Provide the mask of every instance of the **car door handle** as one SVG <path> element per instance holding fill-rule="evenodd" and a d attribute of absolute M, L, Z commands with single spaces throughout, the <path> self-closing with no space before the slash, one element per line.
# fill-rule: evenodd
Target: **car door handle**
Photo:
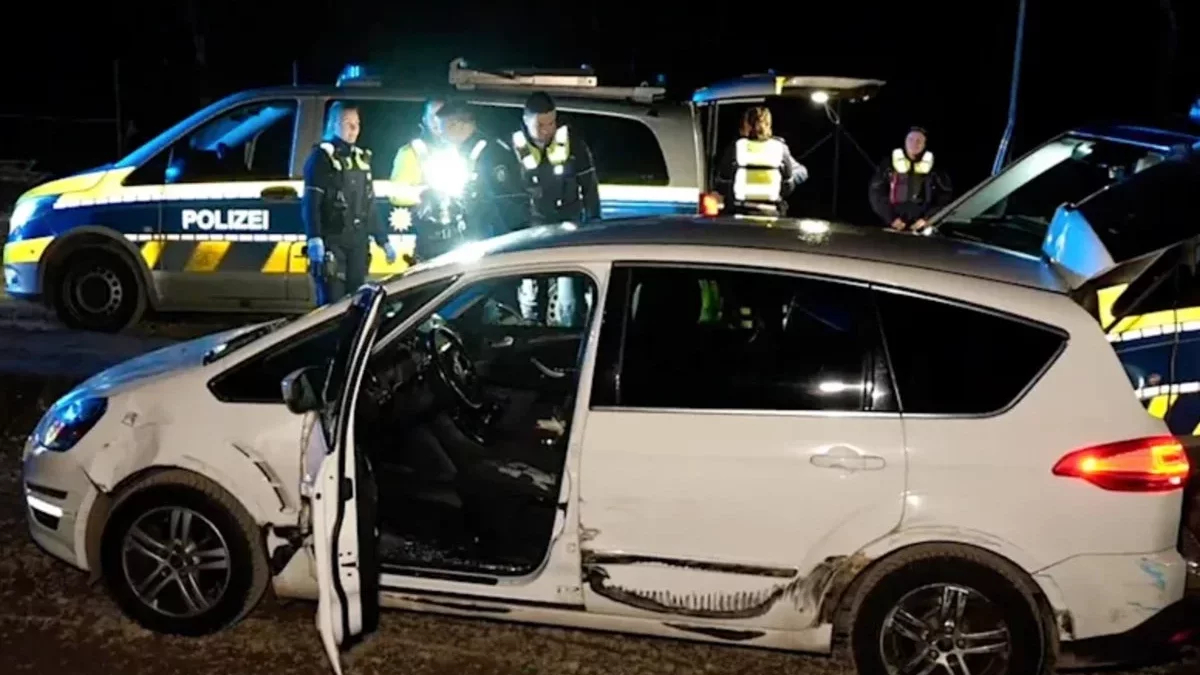
<path fill-rule="evenodd" d="M 506 336 L 499 340 L 493 342 L 488 345 L 492 348 L 504 348 L 512 346 L 514 343 L 514 338 L 511 336 Z"/>
<path fill-rule="evenodd" d="M 298 198 L 298 194 L 296 190 L 289 186 L 271 186 L 263 189 L 260 193 L 261 198 L 268 200 L 279 200 L 294 199 Z"/>
<path fill-rule="evenodd" d="M 846 446 L 835 446 L 822 453 L 810 455 L 810 463 L 814 466 L 820 468 L 838 469 L 845 471 L 857 471 L 880 470 L 886 467 L 886 462 L 883 457 L 865 454 Z"/>

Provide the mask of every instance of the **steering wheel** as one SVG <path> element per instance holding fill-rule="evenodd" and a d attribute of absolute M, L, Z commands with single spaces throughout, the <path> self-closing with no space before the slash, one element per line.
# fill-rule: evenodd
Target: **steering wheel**
<path fill-rule="evenodd" d="M 440 380 L 449 389 L 460 404 L 474 411 L 482 409 L 480 381 L 474 363 L 471 359 L 461 339 L 454 330 L 447 325 L 434 325 L 428 334 L 427 344 L 431 360 Z"/>

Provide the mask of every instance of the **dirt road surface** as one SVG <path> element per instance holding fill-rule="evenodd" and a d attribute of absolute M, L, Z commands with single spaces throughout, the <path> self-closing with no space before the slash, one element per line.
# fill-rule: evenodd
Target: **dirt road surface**
<path fill-rule="evenodd" d="M 174 339 L 222 328 L 219 322 L 153 326 L 128 336 L 98 336 L 60 330 L 48 318 L 10 312 L 0 303 L 0 672 L 14 674 L 233 675 L 271 673 L 326 675 L 330 672 L 313 626 L 314 605 L 301 602 L 284 603 L 269 597 L 245 622 L 221 634 L 199 639 L 167 637 L 145 631 L 123 617 L 100 585 L 89 588 L 84 574 L 42 553 L 28 538 L 19 481 L 21 443 L 46 407 L 76 382 L 106 366 Z M 379 633 L 344 657 L 347 675 L 397 673 L 412 675 L 512 674 L 681 675 L 830 675 L 849 671 L 829 659 L 709 645 L 387 612 Z M 1200 673 L 1200 661 L 1193 657 L 1187 661 L 1123 672 L 1127 675 L 1179 675 Z M 226 324 L 247 320 L 243 318 L 225 319 Z"/>

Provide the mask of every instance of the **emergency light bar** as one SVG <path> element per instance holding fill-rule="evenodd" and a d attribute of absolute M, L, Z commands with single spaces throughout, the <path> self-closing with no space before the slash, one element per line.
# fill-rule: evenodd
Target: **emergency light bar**
<path fill-rule="evenodd" d="M 886 84 L 883 80 L 828 76 L 786 76 L 769 73 L 760 75 L 748 75 L 717 83 L 695 91 L 691 101 L 696 104 L 742 101 L 749 102 L 762 101 L 769 97 L 797 97 L 808 98 L 819 105 L 835 101 L 855 102 L 868 100 Z"/>
<path fill-rule="evenodd" d="M 666 95 L 666 88 L 645 86 L 627 87 L 601 86 L 593 70 L 587 66 L 577 69 L 506 69 L 493 71 L 469 68 L 465 59 L 457 58 L 450 62 L 448 82 L 459 90 L 483 90 L 524 92 L 544 90 L 560 95 L 587 98 L 622 100 L 631 99 L 638 102 L 649 103 Z"/>
<path fill-rule="evenodd" d="M 365 67 L 359 64 L 348 64 L 339 75 L 336 82 L 336 86 L 378 87 L 382 85 L 382 81 L 379 77 L 369 73 Z"/>
<path fill-rule="evenodd" d="M 1194 122 L 1200 124 L 1200 98 L 1198 98 L 1193 104 L 1189 112 L 1189 118 Z"/>

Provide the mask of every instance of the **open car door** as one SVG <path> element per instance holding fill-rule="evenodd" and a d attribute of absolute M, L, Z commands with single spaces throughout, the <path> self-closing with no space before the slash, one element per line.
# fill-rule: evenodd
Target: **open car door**
<path fill-rule="evenodd" d="M 356 293 L 339 329 L 338 346 L 327 371 L 316 368 L 303 369 L 289 376 L 283 383 L 285 401 L 293 412 L 307 414 L 301 491 L 307 503 L 311 525 L 311 539 L 319 594 L 316 623 L 334 672 L 341 674 L 340 653 L 377 628 L 379 611 L 378 563 L 375 515 L 376 490 L 368 462 L 357 452 L 354 424 L 357 396 L 378 328 L 385 291 L 377 285 L 366 285 Z"/>

